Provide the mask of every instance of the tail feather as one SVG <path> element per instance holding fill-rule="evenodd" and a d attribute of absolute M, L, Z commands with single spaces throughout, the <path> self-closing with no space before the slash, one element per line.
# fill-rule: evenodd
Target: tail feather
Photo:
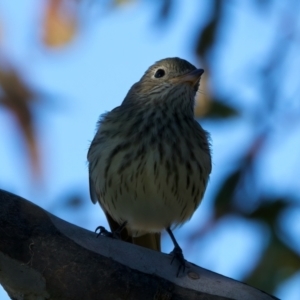
<path fill-rule="evenodd" d="M 161 251 L 161 234 L 159 233 L 149 233 L 139 237 L 133 237 L 129 235 L 127 230 L 128 229 L 124 228 L 121 233 L 120 236 L 122 240 L 131 243 L 147 248 L 158 251 Z M 106 212 L 106 216 L 112 232 L 113 231 L 117 230 L 120 226 L 117 222 L 113 220 L 111 216 L 107 213 Z"/>
<path fill-rule="evenodd" d="M 149 233 L 142 236 L 132 238 L 133 245 L 134 244 L 148 248 L 154 250 L 161 251 L 161 243 L 160 239 L 161 235 L 160 233 Z"/>

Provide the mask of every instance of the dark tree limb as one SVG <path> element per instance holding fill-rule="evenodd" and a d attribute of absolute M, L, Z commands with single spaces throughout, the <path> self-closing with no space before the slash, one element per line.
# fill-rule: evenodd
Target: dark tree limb
<path fill-rule="evenodd" d="M 176 278 L 177 264 L 170 265 L 171 257 L 167 255 L 121 241 L 105 237 L 96 238 L 96 234 L 71 224 L 58 218 L 28 201 L 5 191 L 0 190 L 0 282 L 12 299 L 135 299 L 154 299 L 158 300 L 177 299 L 218 299 L 269 300 L 276 298 L 252 287 L 201 268 L 188 262 L 185 273 Z"/>

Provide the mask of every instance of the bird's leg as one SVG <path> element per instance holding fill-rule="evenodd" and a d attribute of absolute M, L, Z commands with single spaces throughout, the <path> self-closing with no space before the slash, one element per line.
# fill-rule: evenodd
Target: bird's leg
<path fill-rule="evenodd" d="M 97 234 L 97 238 L 98 237 L 101 235 L 118 239 L 120 239 L 120 235 L 122 231 L 125 227 L 127 223 L 127 221 L 125 221 L 115 230 L 111 232 L 110 232 L 104 228 L 106 227 L 100 226 L 98 226 L 95 230 L 95 231 Z M 99 233 L 97 233 L 97 232 L 99 229 Z"/>
<path fill-rule="evenodd" d="M 179 265 L 177 273 L 177 278 L 181 270 L 184 272 L 185 270 L 185 260 L 182 251 L 181 247 L 180 247 L 175 238 L 170 228 L 168 227 L 166 230 L 170 236 L 172 241 L 174 245 L 174 249 L 173 250 L 170 254 L 174 256 L 173 257 L 171 263 L 172 264 L 175 258 L 179 263 Z"/>

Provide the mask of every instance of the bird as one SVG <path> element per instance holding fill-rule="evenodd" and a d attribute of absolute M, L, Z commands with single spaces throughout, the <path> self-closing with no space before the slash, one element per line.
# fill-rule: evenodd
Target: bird
<path fill-rule="evenodd" d="M 99 203 L 107 218 L 111 231 L 110 233 L 102 226 L 98 226 L 99 234 L 117 237 L 125 241 L 161 252 L 161 231 L 166 230 L 174 244 L 173 257 L 179 260 L 180 265 L 179 269 L 185 267 L 185 262 L 182 250 L 176 240 L 172 230 L 189 220 L 198 207 L 204 195 L 212 168 L 210 142 L 210 136 L 194 118 L 195 96 L 199 89 L 201 75 L 205 72 L 185 60 L 177 57 L 161 59 L 150 66 L 138 82 L 132 86 L 120 106 L 100 116 L 97 125 L 95 136 L 90 145 L 87 157 L 88 161 L 90 196 L 93 203 Z"/>

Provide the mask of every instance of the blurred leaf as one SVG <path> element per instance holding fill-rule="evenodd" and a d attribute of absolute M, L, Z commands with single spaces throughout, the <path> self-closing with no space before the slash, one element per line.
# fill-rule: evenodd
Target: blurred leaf
<path fill-rule="evenodd" d="M 208 76 L 209 70 L 206 70 L 204 74 L 201 79 L 200 87 L 196 95 L 195 100 L 195 117 L 201 117 L 218 119 L 219 118 L 227 118 L 235 116 L 239 114 L 236 109 L 216 99 L 211 99 L 210 92 L 208 85 Z"/>
<path fill-rule="evenodd" d="M 246 154 L 245 158 L 249 166 L 251 165 L 253 160 L 254 160 L 258 157 L 261 152 L 267 141 L 267 137 L 268 137 L 266 130 L 265 131 L 259 132 L 255 138 L 254 139 L 249 149 L 245 154 Z"/>
<path fill-rule="evenodd" d="M 161 1 L 159 13 L 158 17 L 159 21 L 164 21 L 168 20 L 171 14 L 173 6 L 174 6 L 174 1 L 168 0 L 165 0 Z"/>
<path fill-rule="evenodd" d="M 120 5 L 127 4 L 134 1 L 132 0 L 113 0 L 113 4 L 116 5 Z"/>
<path fill-rule="evenodd" d="M 290 249 L 284 244 L 280 240 L 273 236 L 271 242 L 264 253 L 254 270 L 249 276 L 246 280 L 246 283 L 258 288 L 262 289 L 270 293 L 274 292 L 277 286 L 294 274 L 300 269 L 300 256 Z"/>
<path fill-rule="evenodd" d="M 233 117 L 239 115 L 238 111 L 234 108 L 228 105 L 221 102 L 215 101 L 211 101 L 209 107 L 209 108 L 205 114 L 204 115 L 205 118 L 212 118 L 216 119 Z"/>
<path fill-rule="evenodd" d="M 199 31 L 199 35 L 197 41 L 196 52 L 200 57 L 204 58 L 207 52 L 215 42 L 218 28 L 220 20 L 222 15 L 224 2 L 220 0 L 210 0 L 210 4 L 212 7 L 212 15 L 210 20 L 204 28 L 204 29 Z"/>
<path fill-rule="evenodd" d="M 264 11 L 269 8 L 273 1 L 274 0 L 254 0 L 253 3 L 255 6 L 256 4 L 256 8 L 262 10 L 262 12 L 266 12 Z"/>
<path fill-rule="evenodd" d="M 231 212 L 232 202 L 236 189 L 240 182 L 242 174 L 242 169 L 238 169 L 233 173 L 228 176 L 220 188 L 215 198 L 215 214 L 217 219 Z"/>
<path fill-rule="evenodd" d="M 279 215 L 283 212 L 282 211 L 288 208 L 292 205 L 289 201 L 282 199 L 276 199 L 278 200 L 268 201 L 260 201 L 261 205 L 255 211 L 250 214 L 249 213 L 249 218 L 263 221 L 273 228 L 277 227 L 276 226 L 276 223 L 278 220 Z"/>
<path fill-rule="evenodd" d="M 78 194 L 74 194 L 76 195 L 73 195 L 65 199 L 65 205 L 71 208 L 76 209 L 81 208 L 84 203 L 86 201 L 84 201 L 82 196 Z"/>
<path fill-rule="evenodd" d="M 24 137 L 27 147 L 29 151 L 33 173 L 37 178 L 41 176 L 41 166 L 39 149 L 34 131 L 33 118 L 30 108 L 30 105 L 33 101 L 35 97 L 35 92 L 28 87 L 16 71 L 12 69 L 8 70 L 9 71 L 0 69 L 0 84 L 2 91 L 0 98 L 0 104 L 10 111 L 15 118 L 21 132 Z"/>
<path fill-rule="evenodd" d="M 202 117 L 206 115 L 210 108 L 211 104 L 211 99 L 208 86 L 208 79 L 207 70 L 205 70 L 205 72 L 201 77 L 200 87 L 199 88 L 197 94 L 196 92 L 195 101 L 194 113 L 196 118 Z"/>
<path fill-rule="evenodd" d="M 77 12 L 74 8 L 74 1 L 72 9 L 70 9 L 71 0 L 48 0 L 47 2 L 44 20 L 43 31 L 43 40 L 46 45 L 50 47 L 59 47 L 64 45 L 68 43 L 74 39 L 75 35 L 78 30 L 78 17 Z M 69 4 L 69 6 L 66 5 Z"/>
<path fill-rule="evenodd" d="M 0 20 L 0 46 L 2 46 L 3 36 L 3 26 L 1 18 Z"/>

